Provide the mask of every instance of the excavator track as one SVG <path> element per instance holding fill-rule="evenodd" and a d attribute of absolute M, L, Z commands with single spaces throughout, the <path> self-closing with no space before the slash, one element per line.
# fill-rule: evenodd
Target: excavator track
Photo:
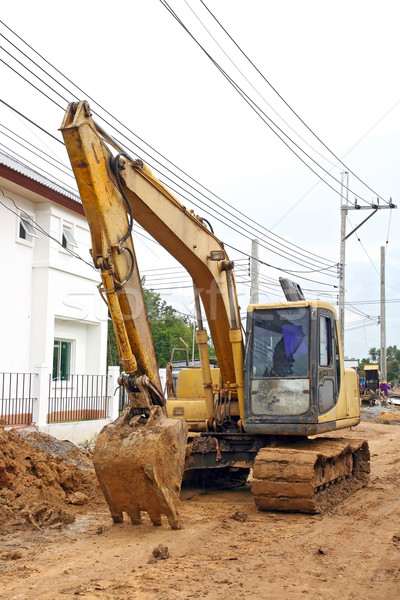
<path fill-rule="evenodd" d="M 285 442 L 260 449 L 254 461 L 252 490 L 256 506 L 261 510 L 312 513 L 325 512 L 348 496 L 367 484 L 370 470 L 368 443 L 364 440 L 334 438 L 303 439 L 292 444 Z"/>

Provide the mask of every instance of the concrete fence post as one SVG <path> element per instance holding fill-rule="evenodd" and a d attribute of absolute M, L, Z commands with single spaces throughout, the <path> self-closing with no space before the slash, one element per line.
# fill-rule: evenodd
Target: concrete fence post
<path fill-rule="evenodd" d="M 34 372 L 36 376 L 34 381 L 33 394 L 32 423 L 38 427 L 42 427 L 47 425 L 48 402 L 49 398 L 49 370 L 46 364 L 40 363 L 34 364 Z"/>
<path fill-rule="evenodd" d="M 120 366 L 109 366 L 108 369 L 108 417 L 113 421 L 117 419 L 119 415 L 119 401 L 118 382 L 118 378 L 120 374 Z"/>

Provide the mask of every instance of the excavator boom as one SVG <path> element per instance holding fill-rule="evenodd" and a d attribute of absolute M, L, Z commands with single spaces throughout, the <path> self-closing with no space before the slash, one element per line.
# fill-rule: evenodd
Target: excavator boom
<path fill-rule="evenodd" d="M 138 373 L 145 373 L 154 384 L 158 385 L 158 374 L 147 316 L 144 305 L 141 282 L 130 234 L 132 218 L 147 231 L 177 260 L 182 264 L 192 277 L 196 295 L 201 298 L 214 345 L 223 384 L 228 384 L 239 399 L 242 419 L 244 414 L 243 387 L 243 346 L 239 310 L 232 265 L 221 242 L 204 224 L 202 220 L 178 201 L 141 161 L 131 159 L 116 146 L 121 153 L 114 159 L 104 140 L 117 145 L 93 120 L 87 102 L 69 105 L 61 129 L 77 182 L 92 236 L 92 254 L 95 265 L 106 271 L 109 264 L 121 283 L 118 293 L 121 317 L 114 325 L 120 345 L 120 355 L 127 354 L 122 360 L 125 372 L 135 372 L 135 363 L 131 368 L 129 351 L 136 358 Z M 208 419 L 213 420 L 212 384 L 206 353 L 207 336 L 204 328 L 199 327 L 198 336 L 206 396 L 208 404 Z M 111 310 L 112 317 L 119 314 L 119 310 Z M 124 323 L 126 330 L 125 336 L 120 334 Z"/>

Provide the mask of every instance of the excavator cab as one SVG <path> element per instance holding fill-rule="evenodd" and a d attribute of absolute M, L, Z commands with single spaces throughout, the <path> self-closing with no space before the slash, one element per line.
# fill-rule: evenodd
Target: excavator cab
<path fill-rule="evenodd" d="M 359 416 L 358 401 L 354 403 L 354 389 L 357 385 L 355 373 L 348 372 L 342 377 L 344 370 L 339 344 L 336 317 L 329 305 L 319 301 L 300 301 L 285 304 L 254 306 L 249 307 L 247 329 L 247 348 L 245 360 L 245 430 L 249 433 L 267 434 L 310 435 L 337 428 L 338 416 L 343 422 L 351 419 L 356 424 Z M 352 411 L 347 410 L 349 403 L 354 405 Z"/>

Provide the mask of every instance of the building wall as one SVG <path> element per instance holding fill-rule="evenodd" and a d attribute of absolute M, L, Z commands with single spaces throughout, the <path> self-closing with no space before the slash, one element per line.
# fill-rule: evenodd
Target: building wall
<path fill-rule="evenodd" d="M 73 250 L 91 264 L 90 237 L 86 219 L 80 215 L 0 177 L 1 202 L 0 209 L 0 250 L 3 281 L 0 305 L 0 372 L 31 372 L 35 363 L 42 363 L 52 367 L 54 338 L 73 341 L 72 372 L 82 374 L 101 374 L 106 372 L 107 309 L 97 290 L 100 279 L 99 273 L 60 246 L 64 223 L 70 227 L 78 244 Z M 39 233 L 39 237 L 30 242 L 18 239 L 19 217 L 4 206 L 18 213 L 18 208 L 26 211 L 50 236 Z"/>
<path fill-rule="evenodd" d="M 30 358 L 31 308 L 32 269 L 34 249 L 33 245 L 18 239 L 18 217 L 0 204 L 0 253 L 2 265 L 1 270 L 2 277 L 0 309 L 0 371 L 16 371 L 28 369 Z M 21 198 L 17 198 L 17 204 L 30 214 L 34 215 L 34 204 Z M 5 206 L 14 211 L 15 207 L 9 199 L 0 195 L 0 199 Z M 0 188 L 5 189 L 1 183 Z"/>

